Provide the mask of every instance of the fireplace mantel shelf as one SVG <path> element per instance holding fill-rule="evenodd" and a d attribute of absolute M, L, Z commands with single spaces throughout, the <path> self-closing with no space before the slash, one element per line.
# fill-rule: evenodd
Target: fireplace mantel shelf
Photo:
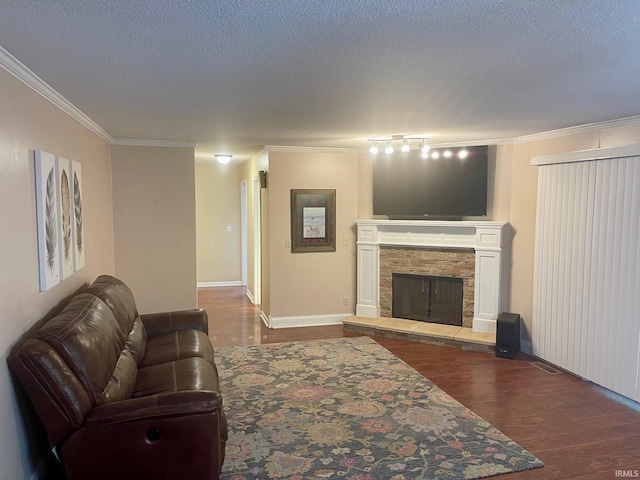
<path fill-rule="evenodd" d="M 370 219 L 368 220 L 356 220 L 357 227 L 358 267 L 356 315 L 371 318 L 379 318 L 380 314 L 379 282 L 380 262 L 380 248 L 389 247 L 418 248 L 463 249 L 475 251 L 475 276 L 473 332 L 495 334 L 497 317 L 504 308 L 506 297 L 502 287 L 508 284 L 508 267 L 506 250 L 509 244 L 505 238 L 505 222 L 475 221 L 386 220 Z"/>

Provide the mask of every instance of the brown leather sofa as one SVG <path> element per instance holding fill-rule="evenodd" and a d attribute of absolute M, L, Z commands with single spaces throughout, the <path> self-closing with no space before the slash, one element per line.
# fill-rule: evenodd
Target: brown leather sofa
<path fill-rule="evenodd" d="M 206 311 L 198 310 L 139 315 L 131 291 L 118 279 L 105 275 L 73 297 L 62 312 L 47 322 L 9 357 L 9 366 L 21 382 L 46 429 L 51 447 L 55 447 L 70 480 L 83 479 L 218 479 L 223 461 L 227 431 L 213 349 L 209 340 Z"/>

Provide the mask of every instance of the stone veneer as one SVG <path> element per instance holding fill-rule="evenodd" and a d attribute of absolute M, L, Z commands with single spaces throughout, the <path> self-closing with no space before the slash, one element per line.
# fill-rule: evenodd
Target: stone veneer
<path fill-rule="evenodd" d="M 380 316 L 390 318 L 392 309 L 392 274 L 396 273 L 463 278 L 463 327 L 472 328 L 474 313 L 475 260 L 475 253 L 473 249 L 461 249 L 401 248 L 380 247 Z"/>

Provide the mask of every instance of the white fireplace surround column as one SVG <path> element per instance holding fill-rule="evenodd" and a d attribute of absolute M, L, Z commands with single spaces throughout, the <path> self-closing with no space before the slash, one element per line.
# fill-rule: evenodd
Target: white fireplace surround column
<path fill-rule="evenodd" d="M 473 249 L 475 253 L 475 278 L 473 332 L 495 334 L 497 317 L 504 310 L 506 303 L 506 295 L 503 286 L 508 284 L 509 265 L 505 238 L 505 229 L 506 223 L 485 221 L 448 221 L 356 220 L 357 228 L 357 296 L 356 315 L 364 317 L 375 318 L 380 317 L 380 304 L 379 293 L 380 247 L 436 248 L 449 249 Z"/>

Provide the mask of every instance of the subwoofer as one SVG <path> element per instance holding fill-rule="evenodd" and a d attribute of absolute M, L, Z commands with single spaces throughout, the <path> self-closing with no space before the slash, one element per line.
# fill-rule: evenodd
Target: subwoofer
<path fill-rule="evenodd" d="M 497 320 L 496 343 L 496 356 L 499 357 L 513 359 L 515 358 L 520 349 L 520 314 L 504 312 L 499 315 Z"/>

